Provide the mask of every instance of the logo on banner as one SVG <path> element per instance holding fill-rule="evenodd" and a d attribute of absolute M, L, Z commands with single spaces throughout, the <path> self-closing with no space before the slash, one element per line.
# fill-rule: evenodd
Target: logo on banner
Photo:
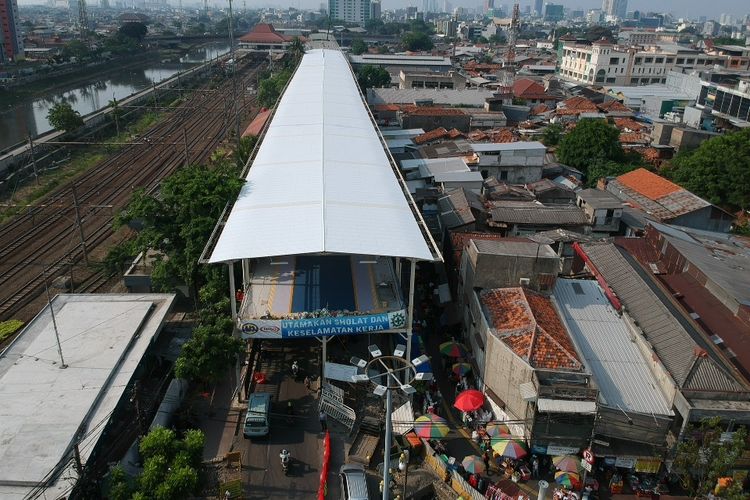
<path fill-rule="evenodd" d="M 351 335 L 405 328 L 407 313 L 403 310 L 389 312 L 366 315 L 350 315 L 292 319 L 272 320 L 258 319 L 240 322 L 240 330 L 245 338 L 251 337 L 272 339 L 277 338 L 292 338 L 322 336 Z"/>
<path fill-rule="evenodd" d="M 583 457 L 586 462 L 590 464 L 593 464 L 595 459 L 594 455 L 590 449 L 587 449 L 583 451 Z"/>

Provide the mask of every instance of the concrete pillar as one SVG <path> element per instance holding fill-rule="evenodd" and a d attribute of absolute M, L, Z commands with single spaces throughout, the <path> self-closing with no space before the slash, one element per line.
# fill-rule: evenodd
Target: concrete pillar
<path fill-rule="evenodd" d="M 540 480 L 538 483 L 538 488 L 539 488 L 537 500 L 545 500 L 546 494 L 548 490 L 549 486 L 549 483 L 545 480 Z"/>

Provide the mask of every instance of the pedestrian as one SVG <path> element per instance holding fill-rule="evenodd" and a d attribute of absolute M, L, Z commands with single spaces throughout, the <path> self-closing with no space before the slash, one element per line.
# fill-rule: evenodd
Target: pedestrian
<path fill-rule="evenodd" d="M 532 459 L 532 473 L 534 478 L 538 478 L 539 476 L 539 460 L 538 458 L 535 454 Z"/>
<path fill-rule="evenodd" d="M 311 381 L 309 377 L 310 376 L 306 376 L 304 380 L 304 385 L 307 391 L 309 392 L 311 389 Z"/>
<path fill-rule="evenodd" d="M 319 419 L 322 431 L 324 433 L 327 429 L 327 416 L 325 412 L 321 410 L 319 414 Z"/>
<path fill-rule="evenodd" d="M 485 465 L 485 469 L 487 474 L 489 474 L 490 468 L 490 463 L 491 457 L 489 452 L 486 448 L 482 456 L 483 461 Z"/>

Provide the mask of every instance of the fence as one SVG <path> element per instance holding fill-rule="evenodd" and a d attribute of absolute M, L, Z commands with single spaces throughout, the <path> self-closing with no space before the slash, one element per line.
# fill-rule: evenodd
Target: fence
<path fill-rule="evenodd" d="M 425 465 L 451 486 L 452 489 L 462 497 L 466 499 L 477 500 L 484 500 L 485 496 L 481 494 L 464 480 L 457 471 L 449 469 L 448 467 L 425 439 L 422 439 L 425 449 Z"/>

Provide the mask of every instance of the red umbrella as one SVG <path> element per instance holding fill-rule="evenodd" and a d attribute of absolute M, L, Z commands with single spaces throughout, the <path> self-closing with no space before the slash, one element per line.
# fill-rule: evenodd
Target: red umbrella
<path fill-rule="evenodd" d="M 482 392 L 474 389 L 470 389 L 462 392 L 457 396 L 453 407 L 465 412 L 473 411 L 481 408 L 484 402 L 484 396 Z"/>

